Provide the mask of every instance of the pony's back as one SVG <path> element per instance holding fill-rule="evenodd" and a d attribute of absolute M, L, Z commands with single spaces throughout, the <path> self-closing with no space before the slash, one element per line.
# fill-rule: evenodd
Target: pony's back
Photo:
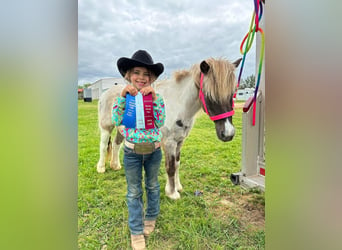
<path fill-rule="evenodd" d="M 113 86 L 103 93 L 100 97 L 98 105 L 99 122 L 99 126 L 104 129 L 111 131 L 114 127 L 111 120 L 111 113 L 114 102 L 114 101 L 120 94 L 122 90 L 125 86 L 124 84 L 119 84 Z"/>

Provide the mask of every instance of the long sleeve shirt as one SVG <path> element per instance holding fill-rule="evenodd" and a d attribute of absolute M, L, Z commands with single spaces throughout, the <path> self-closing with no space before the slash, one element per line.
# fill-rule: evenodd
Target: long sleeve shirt
<path fill-rule="evenodd" d="M 147 129 L 127 128 L 123 126 L 120 126 L 123 119 L 124 112 L 125 110 L 126 98 L 121 96 L 117 97 L 113 104 L 112 113 L 112 123 L 117 127 L 119 127 L 119 132 L 124 136 L 127 141 L 135 143 L 148 142 L 160 142 L 162 137 L 160 129 L 164 124 L 165 120 L 165 107 L 163 98 L 160 94 L 156 93 L 157 99 L 153 103 L 153 110 L 155 126 L 153 129 Z"/>

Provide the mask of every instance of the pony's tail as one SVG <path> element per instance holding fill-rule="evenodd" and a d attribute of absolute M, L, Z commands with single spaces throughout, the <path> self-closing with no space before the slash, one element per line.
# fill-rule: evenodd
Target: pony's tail
<path fill-rule="evenodd" d="M 107 150 L 106 161 L 110 161 L 111 159 L 112 153 L 111 155 L 112 149 L 111 136 L 110 136 L 108 141 Z"/>

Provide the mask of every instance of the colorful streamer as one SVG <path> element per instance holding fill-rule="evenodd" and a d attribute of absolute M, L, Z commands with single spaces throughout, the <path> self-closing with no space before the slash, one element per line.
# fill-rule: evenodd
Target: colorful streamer
<path fill-rule="evenodd" d="M 261 36 L 260 61 L 259 59 L 259 61 L 258 74 L 255 89 L 253 101 L 253 126 L 255 126 L 256 99 L 259 86 L 262 69 L 262 65 L 264 56 L 264 45 L 265 43 L 264 34 L 263 30 L 259 27 L 259 23 L 261 19 L 263 12 L 263 8 L 262 3 L 258 0 L 254 0 L 254 10 L 251 21 L 250 27 L 248 32 L 242 41 L 241 45 L 240 46 L 240 51 L 242 55 L 243 53 L 243 58 L 240 69 L 238 80 L 237 88 L 239 87 L 242 73 L 244 65 L 245 59 L 247 53 L 250 49 L 252 45 L 254 38 L 254 36 L 256 32 L 260 32 Z M 245 47 L 243 51 L 243 46 L 245 43 Z M 236 96 L 236 92 L 234 96 L 235 98 Z"/>

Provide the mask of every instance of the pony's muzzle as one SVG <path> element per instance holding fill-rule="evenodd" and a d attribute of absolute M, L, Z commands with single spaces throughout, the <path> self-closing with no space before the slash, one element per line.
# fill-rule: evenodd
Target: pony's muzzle
<path fill-rule="evenodd" d="M 223 135 L 219 137 L 220 140 L 226 142 L 231 141 L 232 140 L 234 136 L 225 136 Z"/>
<path fill-rule="evenodd" d="M 217 135 L 220 140 L 225 142 L 230 141 L 232 140 L 235 134 L 235 130 L 234 126 L 230 123 L 229 119 L 226 119 L 224 122 L 222 121 L 216 123 L 216 129 Z"/>

